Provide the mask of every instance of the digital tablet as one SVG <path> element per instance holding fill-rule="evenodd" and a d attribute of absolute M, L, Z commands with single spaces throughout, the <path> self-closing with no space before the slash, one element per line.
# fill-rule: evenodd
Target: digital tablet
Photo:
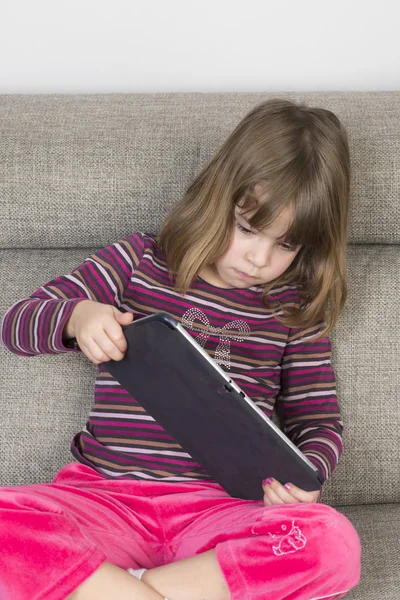
<path fill-rule="evenodd" d="M 127 352 L 121 361 L 108 361 L 102 365 L 145 409 L 202 467 L 217 482 L 232 496 L 258 500 L 263 498 L 262 479 L 273 477 L 282 483 L 290 482 L 307 491 L 320 489 L 324 481 L 323 475 L 284 434 L 216 363 L 178 322 L 166 313 L 159 313 L 141 318 L 122 328 L 127 341 Z"/>

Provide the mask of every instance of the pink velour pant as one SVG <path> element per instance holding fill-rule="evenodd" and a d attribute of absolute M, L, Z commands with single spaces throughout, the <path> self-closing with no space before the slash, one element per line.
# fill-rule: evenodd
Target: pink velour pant
<path fill-rule="evenodd" d="M 233 600 L 308 600 L 340 598 L 360 581 L 360 543 L 355 529 L 345 517 L 330 507 L 320 504 L 301 504 L 265 506 L 260 502 L 232 498 L 216 484 L 205 482 L 175 483 L 127 480 L 108 480 L 84 465 L 73 463 L 60 470 L 53 483 L 0 488 L 0 578 L 1 600 L 63 600 L 71 593 L 106 560 L 125 569 L 142 567 L 149 568 L 180 560 L 214 548 Z"/>

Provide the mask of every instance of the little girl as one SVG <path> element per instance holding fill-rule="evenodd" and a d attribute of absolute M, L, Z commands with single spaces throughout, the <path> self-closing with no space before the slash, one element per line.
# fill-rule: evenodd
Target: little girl
<path fill-rule="evenodd" d="M 328 337 L 346 300 L 345 252 L 349 188 L 349 157 L 346 135 L 337 117 L 330 112 L 275 99 L 257 106 L 239 124 L 209 164 L 199 174 L 166 221 L 159 237 L 136 233 L 93 254 L 69 275 L 58 277 L 10 308 L 3 321 L 2 338 L 8 349 L 22 356 L 80 351 L 98 367 L 94 405 L 84 429 L 73 438 L 72 452 L 77 461 L 60 470 L 53 482 L 0 489 L 0 580 L 12 600 L 163 600 L 309 600 L 341 598 L 360 581 L 360 543 L 351 523 L 334 509 L 318 503 L 319 491 L 306 492 L 289 482 L 268 478 L 260 483 L 264 491 L 263 502 L 231 498 L 107 371 L 107 360 L 121 360 L 127 347 L 122 328 L 133 320 L 163 310 L 181 323 L 269 417 L 277 409 L 286 434 L 327 477 L 331 476 L 342 450 L 340 417 Z"/>

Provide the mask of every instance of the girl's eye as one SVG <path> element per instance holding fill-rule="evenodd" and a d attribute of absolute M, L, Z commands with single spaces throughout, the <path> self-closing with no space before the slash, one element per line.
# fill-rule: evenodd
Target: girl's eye
<path fill-rule="evenodd" d="M 285 243 L 280 243 L 281 248 L 286 251 L 289 252 L 294 252 L 297 250 L 297 246 L 295 246 Z"/>
<path fill-rule="evenodd" d="M 253 232 L 251 229 L 247 228 L 239 223 L 240 222 L 236 221 L 236 225 L 239 230 L 243 233 L 247 235 L 253 234 Z"/>

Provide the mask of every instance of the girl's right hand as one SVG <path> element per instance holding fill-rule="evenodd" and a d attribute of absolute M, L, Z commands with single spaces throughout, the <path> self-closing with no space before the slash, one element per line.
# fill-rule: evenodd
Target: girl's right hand
<path fill-rule="evenodd" d="M 76 304 L 64 330 L 65 338 L 76 338 L 81 350 L 94 365 L 111 360 L 121 360 L 127 348 L 127 343 L 121 326 L 127 325 L 133 321 L 132 313 L 123 313 L 113 306 L 88 300 L 84 300 Z"/>

